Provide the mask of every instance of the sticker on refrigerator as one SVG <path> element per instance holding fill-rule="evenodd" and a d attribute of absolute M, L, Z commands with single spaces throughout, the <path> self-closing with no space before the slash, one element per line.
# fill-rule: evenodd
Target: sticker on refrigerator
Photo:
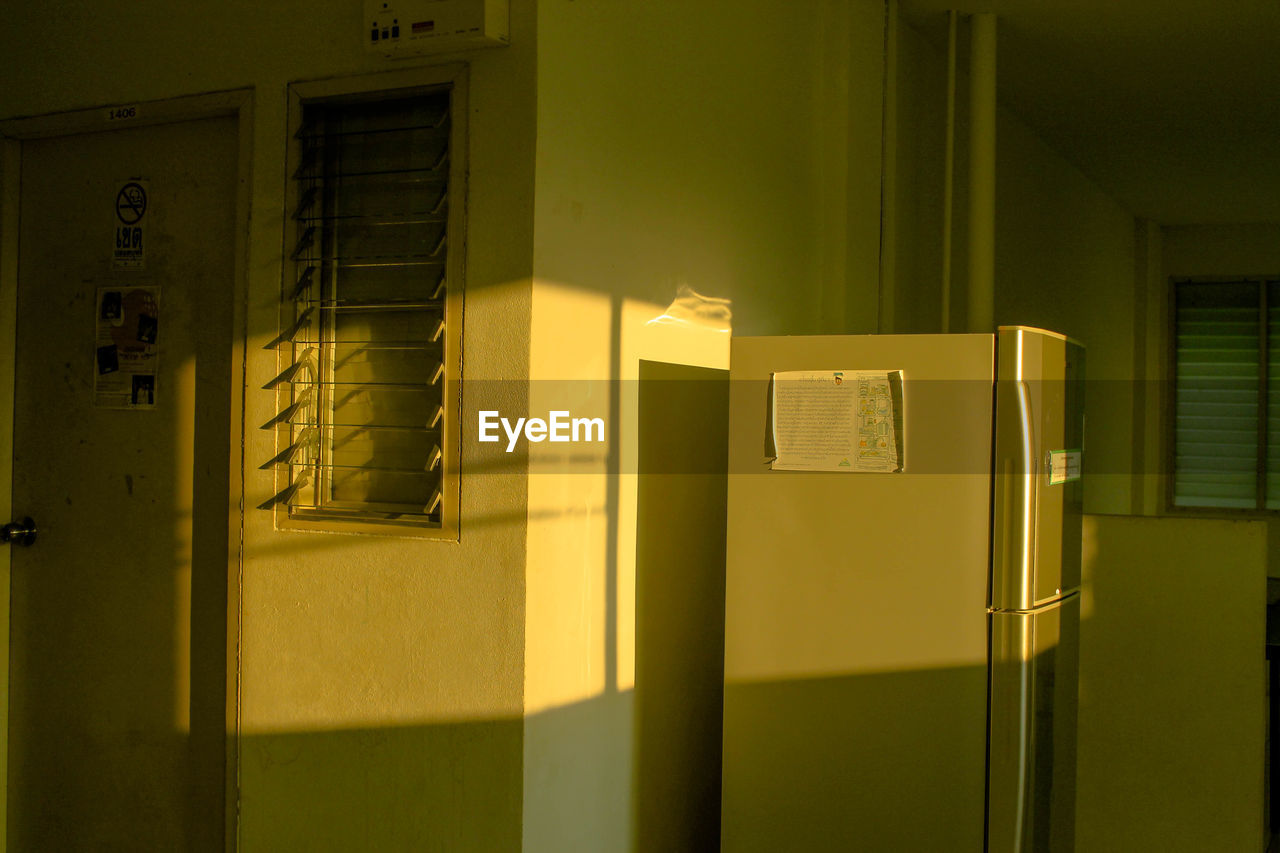
<path fill-rule="evenodd" d="M 771 377 L 770 430 L 773 469 L 852 472 L 902 472 L 904 461 L 902 370 L 823 370 L 774 372 Z"/>
<path fill-rule="evenodd" d="M 94 364 L 94 406 L 104 408 L 135 409 L 151 409 L 155 407 L 158 352 L 160 287 L 156 286 L 99 287 L 97 297 L 96 334 Z"/>
<path fill-rule="evenodd" d="M 1049 485 L 1055 485 L 1080 480 L 1082 475 L 1082 451 L 1077 449 L 1063 450 L 1049 451 Z"/>

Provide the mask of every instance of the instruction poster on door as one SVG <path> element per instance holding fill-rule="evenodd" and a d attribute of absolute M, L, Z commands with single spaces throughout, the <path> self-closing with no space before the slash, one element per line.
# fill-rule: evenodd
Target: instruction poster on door
<path fill-rule="evenodd" d="M 96 319 L 94 406 L 102 408 L 135 409 L 152 409 L 156 405 L 160 292 L 159 286 L 125 286 L 121 287 L 100 287 L 97 292 Z"/>

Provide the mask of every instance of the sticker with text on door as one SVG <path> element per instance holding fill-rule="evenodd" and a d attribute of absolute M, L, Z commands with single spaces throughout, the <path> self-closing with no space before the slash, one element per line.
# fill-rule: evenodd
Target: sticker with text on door
<path fill-rule="evenodd" d="M 158 286 L 126 286 L 99 287 L 97 293 L 96 333 L 94 367 L 94 406 L 99 408 L 152 409 L 156 406 L 160 291 Z"/>
<path fill-rule="evenodd" d="M 1078 449 L 1049 451 L 1049 463 L 1048 468 L 1050 485 L 1062 484 L 1080 480 L 1082 475 L 1082 451 Z"/>
<path fill-rule="evenodd" d="M 146 243 L 145 234 L 150 193 L 148 180 L 139 178 L 130 178 L 116 184 L 113 204 L 114 244 L 112 259 L 112 268 L 120 270 L 141 270 L 145 268 L 146 254 Z"/>

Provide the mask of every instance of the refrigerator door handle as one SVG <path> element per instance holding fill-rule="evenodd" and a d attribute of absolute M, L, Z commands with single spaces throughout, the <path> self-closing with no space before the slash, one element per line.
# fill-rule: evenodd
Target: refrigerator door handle
<path fill-rule="evenodd" d="M 992 614 L 991 657 L 992 674 L 989 713 L 989 749 L 987 807 L 987 850 L 991 853 L 1031 853 L 1023 849 L 1028 811 L 1027 793 L 1032 749 L 1030 726 L 1033 630 L 1029 613 Z"/>
<path fill-rule="evenodd" d="M 1035 550 L 1036 474 L 1035 430 L 1028 384 L 1020 379 L 1000 382 L 1002 393 L 997 394 L 997 414 L 1002 407 L 1008 413 L 1001 418 L 1008 431 L 1002 431 L 997 425 L 997 514 L 1000 543 L 993 574 L 991 607 L 1000 610 L 1025 610 L 1033 607 Z M 1010 423 L 1012 412 L 1016 412 L 1016 424 Z"/>
<path fill-rule="evenodd" d="M 1021 607 L 1031 607 L 1034 597 L 1035 519 L 1036 461 L 1034 427 L 1031 408 L 1029 387 L 1025 381 L 1019 380 L 1016 385 L 1020 423 L 1020 447 L 1022 458 L 1022 467 L 1018 477 L 1021 488 L 1021 504 L 1017 507 L 1021 520 L 1021 535 L 1018 540 L 1022 550 L 1019 556 Z"/>

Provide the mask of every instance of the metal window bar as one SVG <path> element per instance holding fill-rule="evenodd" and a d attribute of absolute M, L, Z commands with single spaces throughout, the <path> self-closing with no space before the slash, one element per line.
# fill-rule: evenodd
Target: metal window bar
<path fill-rule="evenodd" d="M 293 172 L 297 200 L 288 217 L 295 236 L 289 256 L 294 269 L 282 303 L 282 333 L 267 346 L 283 349 L 290 357 L 288 365 L 266 385 L 285 401 L 277 415 L 261 426 L 278 432 L 277 453 L 261 467 L 280 471 L 282 489 L 261 508 L 287 507 L 290 517 L 440 525 L 445 470 L 441 446 L 445 408 L 446 260 L 448 237 L 449 91 L 442 89 L 407 100 L 304 103 L 297 168 Z M 407 176 L 373 184 L 362 177 Z"/>

